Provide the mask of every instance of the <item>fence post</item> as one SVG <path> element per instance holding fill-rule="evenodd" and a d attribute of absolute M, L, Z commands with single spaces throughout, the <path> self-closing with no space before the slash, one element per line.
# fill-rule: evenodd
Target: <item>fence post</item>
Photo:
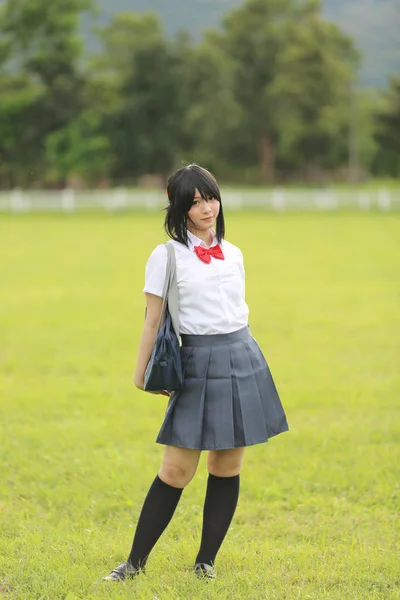
<path fill-rule="evenodd" d="M 144 196 L 144 208 L 149 211 L 151 211 L 156 210 L 156 209 L 158 205 L 158 194 L 157 196 L 155 192 L 147 192 Z"/>
<path fill-rule="evenodd" d="M 110 189 L 109 201 L 107 196 L 104 203 L 104 208 L 110 210 L 116 210 L 128 207 L 127 206 L 127 191 L 125 187 L 121 186 L 116 188 L 112 193 Z"/>
<path fill-rule="evenodd" d="M 25 209 L 25 205 L 22 191 L 20 188 L 16 188 L 11 191 L 10 198 L 10 207 L 12 212 L 20 212 L 24 210 Z"/>
<path fill-rule="evenodd" d="M 232 190 L 224 194 L 224 206 L 225 206 L 229 209 L 234 210 L 238 210 L 242 208 L 243 204 L 243 195 L 235 190 Z"/>
<path fill-rule="evenodd" d="M 321 189 L 316 192 L 315 201 L 315 205 L 317 209 L 324 210 L 332 210 L 337 208 L 338 204 L 337 199 L 333 190 L 329 189 Z"/>
<path fill-rule="evenodd" d="M 390 210 L 391 204 L 391 197 L 389 191 L 385 189 L 381 189 L 383 190 L 379 190 L 378 197 L 378 207 L 382 210 Z"/>
<path fill-rule="evenodd" d="M 285 195 L 283 190 L 278 189 L 274 189 L 272 193 L 272 207 L 277 210 L 284 210 L 286 206 L 286 200 Z"/>
<path fill-rule="evenodd" d="M 358 196 L 358 205 L 360 209 L 367 210 L 370 208 L 370 195 L 365 192 L 360 192 Z"/>
<path fill-rule="evenodd" d="M 69 188 L 66 188 L 61 191 L 61 202 L 62 210 L 65 212 L 71 212 L 75 210 L 75 193 L 73 189 Z"/>

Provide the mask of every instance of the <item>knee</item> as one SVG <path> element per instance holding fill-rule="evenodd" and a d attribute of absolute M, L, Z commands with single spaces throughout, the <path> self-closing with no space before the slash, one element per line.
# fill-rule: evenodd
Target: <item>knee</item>
<path fill-rule="evenodd" d="M 241 469 L 241 464 L 232 464 L 232 462 L 225 462 L 217 459 L 213 459 L 208 461 L 208 472 L 213 475 L 217 477 L 231 477 L 235 476 L 239 474 Z"/>
<path fill-rule="evenodd" d="M 235 467 L 229 466 L 229 467 L 221 465 L 210 465 L 208 469 L 208 472 L 213 475 L 217 477 L 233 477 L 239 474 L 240 474 L 240 466 Z"/>
<path fill-rule="evenodd" d="M 159 471 L 159 476 L 164 482 L 173 487 L 179 488 L 183 488 L 190 483 L 193 478 L 195 471 L 186 468 L 179 465 L 168 463 L 163 463 Z"/>
<path fill-rule="evenodd" d="M 243 451 L 234 451 L 230 452 L 218 451 L 210 452 L 208 458 L 208 472 L 217 477 L 232 477 L 240 474 L 243 457 Z"/>

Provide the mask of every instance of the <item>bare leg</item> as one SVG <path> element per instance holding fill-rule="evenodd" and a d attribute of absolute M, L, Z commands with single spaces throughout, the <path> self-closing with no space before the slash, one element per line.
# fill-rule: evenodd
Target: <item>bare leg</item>
<path fill-rule="evenodd" d="M 197 450 L 177 447 L 173 446 L 165 446 L 164 456 L 159 470 L 158 475 L 163 481 L 171 486 L 179 488 L 184 488 L 192 479 L 196 472 L 201 453 L 201 450 Z"/>

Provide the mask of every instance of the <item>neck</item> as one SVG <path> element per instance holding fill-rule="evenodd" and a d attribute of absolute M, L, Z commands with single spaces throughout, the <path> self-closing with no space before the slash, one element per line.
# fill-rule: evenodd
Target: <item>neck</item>
<path fill-rule="evenodd" d="M 200 239 L 205 243 L 208 248 L 211 244 L 213 240 L 213 237 L 210 229 L 204 230 L 196 230 L 195 228 L 189 227 L 188 226 L 188 230 L 193 234 Z"/>

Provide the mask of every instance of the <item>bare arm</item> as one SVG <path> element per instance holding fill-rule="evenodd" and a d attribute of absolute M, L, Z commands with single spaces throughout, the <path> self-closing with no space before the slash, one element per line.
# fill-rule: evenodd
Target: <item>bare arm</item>
<path fill-rule="evenodd" d="M 162 306 L 162 298 L 153 294 L 146 293 L 146 305 L 147 311 L 143 331 L 140 342 L 134 377 L 134 382 L 135 386 L 142 390 L 144 389 L 144 374 L 152 352 L 157 333 L 157 328 Z M 165 390 L 161 390 L 153 393 L 157 393 L 169 396 L 169 392 Z"/>

